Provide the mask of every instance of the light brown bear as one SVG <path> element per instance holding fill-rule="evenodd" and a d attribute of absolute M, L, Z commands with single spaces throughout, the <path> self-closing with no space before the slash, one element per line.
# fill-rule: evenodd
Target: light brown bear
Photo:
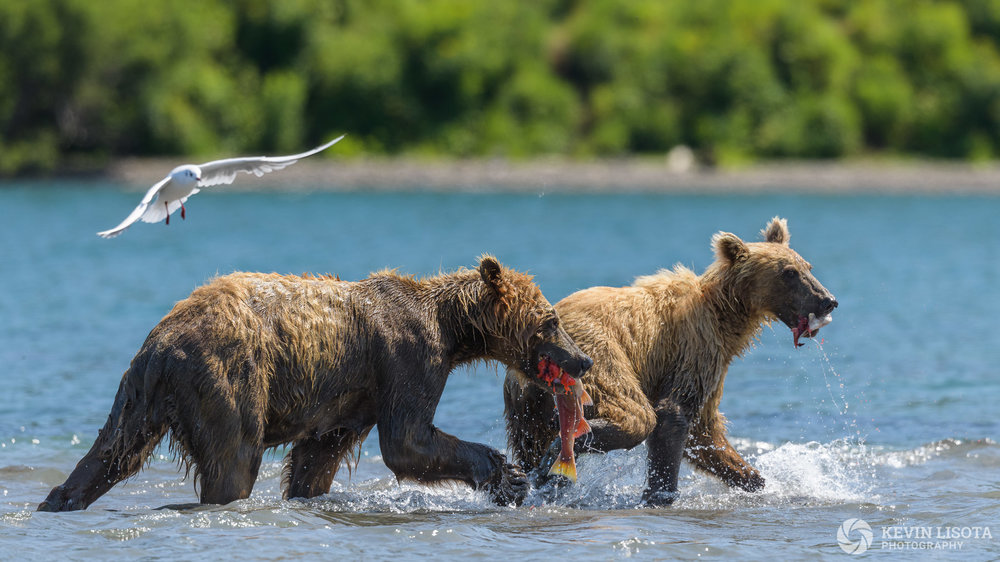
<path fill-rule="evenodd" d="M 670 504 L 676 496 L 678 475 L 682 454 L 698 468 L 715 475 L 729 485 L 751 491 L 762 489 L 765 479 L 739 455 L 726 438 L 726 420 L 719 411 L 725 377 L 731 361 L 750 347 L 763 325 L 777 318 L 792 329 L 796 346 L 800 336 L 811 337 L 828 322 L 837 302 L 811 273 L 812 266 L 790 248 L 786 220 L 775 217 L 762 232 L 765 242 L 746 243 L 733 234 L 721 232 L 712 237 L 716 260 L 700 277 L 683 266 L 638 278 L 631 287 L 596 287 L 578 291 L 555 305 L 565 330 L 595 363 L 583 384 L 595 404 L 584 411 L 593 431 L 591 440 L 577 439 L 576 453 L 632 448 L 645 440 L 648 448 L 648 475 L 643 500 L 652 505 Z M 543 479 L 560 446 L 550 397 L 534 385 L 524 385 L 524 376 L 508 376 L 505 382 L 505 414 L 512 456 Z"/>
<path fill-rule="evenodd" d="M 477 270 L 465 270 L 420 280 L 385 271 L 353 283 L 334 278 L 236 272 L 216 279 L 185 298 L 153 329 L 123 376 L 108 419 L 96 441 L 63 485 L 54 488 L 38 510 L 57 511 L 84 509 L 119 482 L 137 473 L 167 431 L 189 467 L 193 465 L 202 503 L 223 504 L 250 496 L 265 449 L 293 443 L 285 468 L 286 497 L 314 497 L 328 492 L 340 465 L 377 424 L 383 460 L 398 478 L 430 483 L 453 479 L 487 491 L 498 504 L 520 503 L 528 489 L 527 477 L 498 451 L 486 445 L 462 441 L 434 427 L 433 417 L 449 374 L 456 366 L 479 360 L 495 360 L 530 373 L 543 357 L 577 378 L 592 364 L 558 324 L 556 313 L 529 276 L 503 267 L 493 257 L 483 256 Z"/>

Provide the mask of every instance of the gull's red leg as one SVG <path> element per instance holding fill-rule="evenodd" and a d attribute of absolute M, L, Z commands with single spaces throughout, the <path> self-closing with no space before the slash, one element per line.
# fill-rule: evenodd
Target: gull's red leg
<path fill-rule="evenodd" d="M 181 212 L 182 220 L 185 219 L 185 208 L 183 202 L 181 204 Z"/>

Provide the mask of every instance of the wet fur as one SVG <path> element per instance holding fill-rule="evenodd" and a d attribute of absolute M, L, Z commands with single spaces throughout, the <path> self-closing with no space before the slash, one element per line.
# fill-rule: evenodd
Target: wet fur
<path fill-rule="evenodd" d="M 670 503 L 676 490 L 681 453 L 698 468 L 719 477 L 729 485 L 755 491 L 764 487 L 764 478 L 732 447 L 726 436 L 726 421 L 719 408 L 729 363 L 750 347 L 763 326 L 779 318 L 788 323 L 790 316 L 837 305 L 835 300 L 810 273 L 811 266 L 789 247 L 786 221 L 775 217 L 762 232 L 766 242 L 747 244 L 731 233 L 719 233 L 712 239 L 717 259 L 701 276 L 682 266 L 638 278 L 631 287 L 595 287 L 574 293 L 555 305 L 566 331 L 595 362 L 584 385 L 595 404 L 584 411 L 594 430 L 590 440 L 577 440 L 577 452 L 629 449 L 645 441 L 649 449 L 648 485 L 643 498 L 652 503 Z M 537 468 L 551 456 L 558 429 L 552 413 L 551 400 L 510 376 L 505 382 L 505 413 L 510 451 L 527 470 Z M 785 281 L 787 267 L 796 269 L 797 283 Z"/>
<path fill-rule="evenodd" d="M 264 450 L 292 442 L 283 477 L 286 497 L 313 497 L 327 492 L 342 462 L 353 458 L 372 427 L 378 425 L 384 462 L 399 478 L 431 483 L 455 479 L 490 492 L 499 503 L 519 500 L 518 470 L 493 448 L 460 440 L 437 429 L 431 422 L 448 374 L 459 365 L 479 360 L 497 360 L 520 368 L 535 360 L 533 352 L 542 342 L 566 353 L 565 361 L 581 360 L 582 354 L 563 331 L 541 334 L 538 326 L 555 313 L 531 279 L 484 256 L 478 268 L 419 279 L 385 270 L 359 282 L 344 282 L 333 276 L 236 273 L 215 279 L 183 300 L 153 329 L 122 378 L 109 418 L 94 444 L 64 484 L 53 489 L 39 509 L 55 511 L 83 509 L 117 483 L 137 473 L 168 430 L 172 448 L 195 475 L 202 503 L 225 503 L 250 496 Z"/>

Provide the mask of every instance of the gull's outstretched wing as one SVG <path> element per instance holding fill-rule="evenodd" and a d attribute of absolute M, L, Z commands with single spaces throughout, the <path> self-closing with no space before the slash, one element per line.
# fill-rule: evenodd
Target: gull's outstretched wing
<path fill-rule="evenodd" d="M 96 233 L 103 238 L 112 238 L 121 234 L 141 217 L 151 202 L 156 199 L 159 191 L 172 179 L 168 176 L 150 188 L 145 195 L 138 206 L 117 226 L 109 230 Z"/>
<path fill-rule="evenodd" d="M 202 175 L 198 187 L 204 187 L 223 184 L 232 184 L 238 172 L 252 173 L 259 177 L 269 172 L 282 169 L 302 159 L 323 151 L 344 138 L 345 134 L 331 141 L 308 151 L 294 155 L 274 157 L 246 157 L 226 159 L 209 162 L 199 166 Z"/>

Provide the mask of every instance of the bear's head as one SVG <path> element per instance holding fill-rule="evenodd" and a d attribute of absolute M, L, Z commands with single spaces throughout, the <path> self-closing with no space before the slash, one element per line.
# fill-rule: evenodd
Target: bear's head
<path fill-rule="evenodd" d="M 731 233 L 719 232 L 713 238 L 713 245 L 718 261 L 726 270 L 740 296 L 753 312 L 763 314 L 769 318 L 777 318 L 792 330 L 795 345 L 800 347 L 799 337 L 811 337 L 832 320 L 830 314 L 838 305 L 837 299 L 812 275 L 812 265 L 789 247 L 789 234 L 786 220 L 775 216 L 761 232 L 765 242 L 747 243 Z"/>
<path fill-rule="evenodd" d="M 560 382 L 572 386 L 572 380 L 582 377 L 593 364 L 593 360 L 583 353 L 561 325 L 557 313 L 530 276 L 504 267 L 493 256 L 482 256 L 478 269 L 486 288 L 483 304 L 484 316 L 483 331 L 488 335 L 488 345 L 495 348 L 494 354 L 514 372 L 529 373 L 536 376 L 523 377 L 531 383 L 554 390 L 562 391 L 562 387 L 553 388 L 553 383 Z M 572 379 L 562 378 L 563 373 Z"/>

